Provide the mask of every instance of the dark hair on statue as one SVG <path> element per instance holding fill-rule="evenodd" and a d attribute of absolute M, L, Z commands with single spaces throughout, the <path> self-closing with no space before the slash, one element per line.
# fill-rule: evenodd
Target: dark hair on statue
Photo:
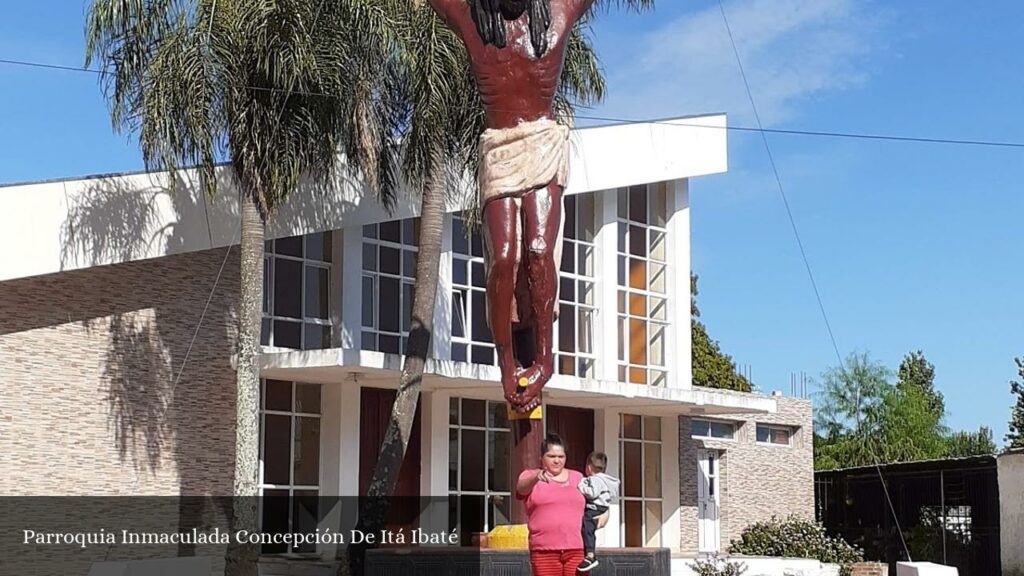
<path fill-rule="evenodd" d="M 553 433 L 548 433 L 541 444 L 541 455 L 546 454 L 551 447 L 556 446 L 562 447 L 564 451 L 565 445 L 561 437 L 557 434 Z"/>
<path fill-rule="evenodd" d="M 524 9 L 521 5 L 526 4 L 525 9 L 528 14 L 528 22 L 531 43 L 536 57 L 542 57 L 546 52 L 548 47 L 547 32 L 551 24 L 551 13 L 550 0 L 505 0 L 506 6 L 502 6 L 503 0 L 469 0 L 472 17 L 476 25 L 478 33 L 485 44 L 492 44 L 500 49 L 506 47 L 507 41 L 505 21 L 517 19 Z"/>

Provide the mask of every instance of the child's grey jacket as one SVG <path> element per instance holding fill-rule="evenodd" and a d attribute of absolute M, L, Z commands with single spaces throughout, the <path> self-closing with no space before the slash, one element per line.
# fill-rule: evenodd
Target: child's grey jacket
<path fill-rule="evenodd" d="M 616 478 L 604 473 L 598 473 L 592 476 L 584 477 L 580 482 L 578 487 L 581 493 L 584 495 L 588 502 L 600 506 L 608 507 L 618 497 L 618 493 L 620 481 Z"/>

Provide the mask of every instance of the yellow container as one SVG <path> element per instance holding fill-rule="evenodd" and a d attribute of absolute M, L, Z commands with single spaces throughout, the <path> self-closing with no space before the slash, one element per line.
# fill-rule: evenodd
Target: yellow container
<path fill-rule="evenodd" d="M 495 527 L 488 535 L 487 547 L 491 549 L 528 549 L 528 530 L 526 525 L 507 525 Z"/>

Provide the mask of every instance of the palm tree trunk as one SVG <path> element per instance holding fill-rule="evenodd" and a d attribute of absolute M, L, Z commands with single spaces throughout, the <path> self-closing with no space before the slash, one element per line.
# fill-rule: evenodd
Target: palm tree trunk
<path fill-rule="evenodd" d="M 259 401 L 259 368 L 257 363 L 260 346 L 263 287 L 264 242 L 265 222 L 255 203 L 253 194 L 243 194 L 240 198 L 241 224 L 240 259 L 240 288 L 236 393 L 236 426 L 235 465 L 232 533 L 242 530 L 253 532 L 257 530 L 258 461 L 259 439 L 258 417 Z M 232 543 L 228 546 L 226 572 L 227 576 L 242 576 L 255 575 L 259 550 L 257 545 Z"/>
<path fill-rule="evenodd" d="M 374 534 L 384 527 L 399 473 L 406 453 L 421 389 L 422 379 L 432 335 L 443 230 L 445 176 L 440 155 L 435 155 L 431 175 L 424 187 L 421 202 L 419 249 L 409 338 L 398 390 L 392 409 L 387 430 L 381 446 L 376 466 L 368 488 L 365 504 L 360 513 L 360 530 Z M 362 549 L 349 546 L 349 556 L 353 574 L 362 574 Z"/>

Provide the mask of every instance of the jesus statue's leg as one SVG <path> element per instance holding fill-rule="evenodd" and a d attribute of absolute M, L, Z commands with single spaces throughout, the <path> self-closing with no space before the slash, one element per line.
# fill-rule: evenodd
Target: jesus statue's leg
<path fill-rule="evenodd" d="M 486 203 L 483 210 L 482 233 L 488 255 L 488 266 L 486 283 L 488 319 L 494 342 L 502 375 L 502 384 L 506 401 L 513 403 L 517 394 L 516 374 L 519 367 L 514 355 L 512 340 L 512 308 L 517 270 L 521 256 L 517 230 L 520 214 L 516 200 L 512 198 L 497 198 Z"/>
<path fill-rule="evenodd" d="M 553 373 L 554 364 L 552 346 L 553 322 L 557 296 L 558 270 L 555 260 L 555 250 L 562 223 L 562 188 L 554 182 L 545 187 L 528 193 L 522 198 L 522 209 L 524 218 L 523 231 L 536 342 L 536 358 L 533 366 L 521 373 L 527 380 L 526 390 L 522 396 L 522 411 L 527 411 L 540 404 L 540 392 Z"/>

